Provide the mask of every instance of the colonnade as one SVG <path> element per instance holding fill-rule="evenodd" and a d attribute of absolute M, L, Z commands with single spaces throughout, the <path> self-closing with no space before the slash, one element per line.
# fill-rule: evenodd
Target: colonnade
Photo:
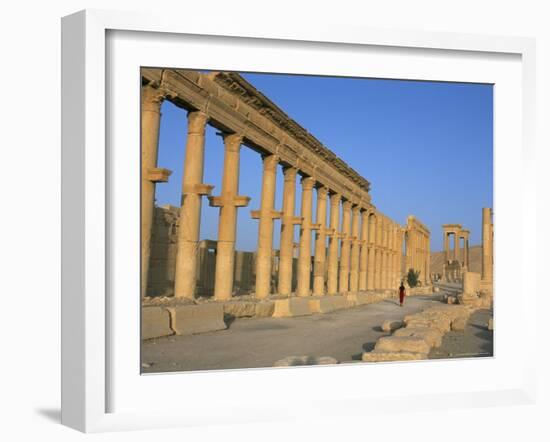
<path fill-rule="evenodd" d="M 469 264 L 469 241 L 470 231 L 462 228 L 462 225 L 458 224 L 443 224 L 444 238 L 444 245 L 445 261 L 457 261 L 460 263 L 460 267 L 467 271 Z M 451 253 L 449 239 L 452 234 L 454 238 L 454 243 L 453 252 Z M 463 248 L 460 247 L 460 242 L 461 238 L 463 242 Z"/>
<path fill-rule="evenodd" d="M 410 268 L 420 272 L 420 280 L 425 285 L 431 283 L 430 270 L 430 232 L 424 224 L 420 222 L 415 216 L 409 216 L 407 220 L 406 237 L 406 260 L 407 258 L 406 273 Z"/>
<path fill-rule="evenodd" d="M 178 233 L 174 291 L 175 297 L 192 298 L 196 297 L 196 280 L 202 199 L 207 196 L 210 206 L 219 208 L 219 215 L 214 294 L 216 300 L 230 300 L 233 294 L 234 257 L 237 234 L 237 210 L 249 206 L 250 198 L 239 194 L 240 154 L 242 146 L 250 147 L 261 154 L 263 166 L 261 196 L 258 209 L 251 211 L 251 216 L 259 222 L 256 261 L 255 297 L 262 299 L 272 294 L 291 295 L 293 275 L 293 254 L 295 226 L 300 228 L 296 296 L 345 294 L 365 290 L 397 288 L 401 277 L 402 247 L 404 231 L 400 226 L 376 210 L 370 202 L 369 183 L 293 122 L 280 122 L 282 112 L 271 103 L 264 104 L 273 116 L 266 122 L 265 111 L 251 117 L 250 103 L 244 99 L 241 91 L 233 97 L 235 82 L 256 100 L 266 99 L 236 74 L 231 74 L 231 84 L 225 75 L 200 74 L 193 71 L 180 72 L 147 69 L 142 88 L 142 275 L 141 284 L 143 297 L 147 286 L 151 233 L 152 213 L 156 183 L 166 181 L 171 172 L 157 167 L 158 135 L 162 100 L 167 99 L 188 110 L 186 152 L 184 163 Z M 205 131 L 208 123 L 220 130 L 224 145 L 224 161 L 221 191 L 216 196 L 212 195 L 213 186 L 203 182 L 205 142 Z M 277 281 L 272 280 L 273 237 L 276 220 L 280 220 L 281 232 Z M 284 176 L 283 204 L 281 212 L 275 208 L 276 177 L 281 165 Z M 272 137 L 285 127 L 276 145 L 271 138 L 260 144 L 266 133 L 258 130 L 260 126 L 270 128 Z M 298 177 L 301 187 L 300 214 L 296 214 L 296 189 Z M 303 143 L 301 155 L 296 155 L 297 148 L 289 144 L 296 133 L 296 139 Z M 416 265 L 420 263 L 418 251 L 411 255 Z M 317 200 L 315 219 L 312 212 L 314 196 Z M 246 124 L 240 123 L 241 113 L 247 116 Z M 216 106 L 217 100 L 223 101 L 224 106 Z"/>

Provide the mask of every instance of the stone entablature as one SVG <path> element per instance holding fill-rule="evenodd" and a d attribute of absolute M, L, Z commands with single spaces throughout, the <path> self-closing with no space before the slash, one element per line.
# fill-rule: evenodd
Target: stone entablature
<path fill-rule="evenodd" d="M 297 167 L 305 174 L 314 178 L 325 185 L 332 191 L 341 194 L 343 198 L 367 205 L 371 200 L 369 182 L 361 176 L 288 116 L 274 104 L 236 73 L 216 73 L 202 74 L 196 71 L 184 70 L 144 68 L 141 73 L 144 81 L 156 87 L 162 95 L 178 106 L 191 111 L 199 110 L 209 115 L 209 123 L 223 132 L 242 134 L 244 144 L 264 154 L 268 153 L 277 155 L 282 163 Z"/>

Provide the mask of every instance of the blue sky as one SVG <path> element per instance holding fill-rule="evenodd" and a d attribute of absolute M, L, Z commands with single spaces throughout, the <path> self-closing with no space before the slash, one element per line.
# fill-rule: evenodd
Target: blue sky
<path fill-rule="evenodd" d="M 251 83 L 370 182 L 372 201 L 383 213 L 403 225 L 408 215 L 414 214 L 431 229 L 431 245 L 434 252 L 442 249 L 442 224 L 459 223 L 471 231 L 470 245 L 481 244 L 481 207 L 492 207 L 493 186 L 493 89 L 491 85 L 455 83 L 263 74 L 241 74 Z M 165 101 L 162 110 L 158 165 L 173 170 L 169 183 L 157 185 L 157 205 L 179 205 L 186 135 L 186 112 Z M 239 194 L 252 197 L 249 207 L 239 210 L 237 245 L 238 250 L 255 250 L 257 241 L 257 220 L 250 219 L 250 210 L 259 208 L 261 185 L 261 160 L 260 155 L 243 145 L 241 152 L 241 174 Z M 205 170 L 204 182 L 215 185 L 214 196 L 220 191 L 223 163 L 223 142 L 209 126 L 206 137 Z M 219 208 L 210 208 L 204 199 L 201 224 L 201 239 L 216 239 Z M 277 179 L 276 210 L 282 207 L 282 172 L 280 168 Z M 278 248 L 280 224 L 275 222 L 274 246 Z M 296 214 L 300 212 L 300 193 L 297 185 Z"/>

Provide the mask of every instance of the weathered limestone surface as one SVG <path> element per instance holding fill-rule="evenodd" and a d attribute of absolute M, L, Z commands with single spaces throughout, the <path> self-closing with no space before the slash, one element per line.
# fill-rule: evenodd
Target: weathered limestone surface
<path fill-rule="evenodd" d="M 312 365 L 327 365 L 338 364 L 339 362 L 334 358 L 327 356 L 318 357 L 314 356 L 289 356 L 275 362 L 274 367 L 282 367 Z"/>
<path fill-rule="evenodd" d="M 456 331 L 462 331 L 465 329 L 467 320 L 466 319 L 465 317 L 461 317 L 454 319 L 451 324 L 451 330 Z"/>
<path fill-rule="evenodd" d="M 170 326 L 170 315 L 168 311 L 161 307 L 150 306 L 152 307 L 143 307 L 141 311 L 141 339 L 149 339 L 159 337 L 172 335 L 174 332 Z"/>
<path fill-rule="evenodd" d="M 231 301 L 223 304 L 224 314 L 232 316 L 236 318 L 245 317 L 252 317 L 256 316 L 256 304 L 258 304 L 254 302 L 240 301 Z"/>
<path fill-rule="evenodd" d="M 312 313 L 310 309 L 309 299 L 305 297 L 296 298 L 278 299 L 274 301 L 275 306 L 274 307 L 273 317 L 289 317 L 310 315 Z"/>
<path fill-rule="evenodd" d="M 348 307 L 349 305 L 347 301 L 347 298 L 341 295 L 332 295 L 334 296 L 314 297 L 309 297 L 309 308 L 312 313 L 328 313 L 334 311 L 343 309 Z"/>
<path fill-rule="evenodd" d="M 463 291 L 462 289 L 464 295 L 476 295 L 480 290 L 481 274 L 474 272 L 464 272 L 463 277 Z"/>
<path fill-rule="evenodd" d="M 494 330 L 494 323 L 493 318 L 490 318 L 488 322 L 487 328 L 489 329 L 487 330 Z"/>
<path fill-rule="evenodd" d="M 209 304 L 189 305 L 166 307 L 170 313 L 172 322 L 172 328 L 177 335 L 188 335 L 226 329 L 227 327 L 224 321 L 224 306 L 220 303 L 207 303 Z"/>
<path fill-rule="evenodd" d="M 264 317 L 272 317 L 274 313 L 275 307 L 275 303 L 272 301 L 262 301 L 257 303 L 256 302 L 255 311 L 255 317 L 261 318 Z"/>
<path fill-rule="evenodd" d="M 407 326 L 407 327 L 398 329 L 394 332 L 393 336 L 400 337 L 414 337 L 423 339 L 430 347 L 437 347 L 441 346 L 442 339 L 443 333 L 433 328 L 429 327 L 413 327 Z"/>
<path fill-rule="evenodd" d="M 426 341 L 422 338 L 414 336 L 397 336 L 393 335 L 393 336 L 379 338 L 375 346 L 375 350 L 381 352 L 398 352 L 421 353 L 429 353 L 430 347 Z"/>
<path fill-rule="evenodd" d="M 368 352 L 363 353 L 362 357 L 362 361 L 367 362 L 382 362 L 399 361 L 422 360 L 427 359 L 427 353 L 396 352 L 386 352 L 375 350 L 374 351 Z"/>
<path fill-rule="evenodd" d="M 405 325 L 403 321 L 397 320 L 385 320 L 382 325 L 381 327 L 383 331 L 388 332 L 392 332 L 404 326 Z"/>

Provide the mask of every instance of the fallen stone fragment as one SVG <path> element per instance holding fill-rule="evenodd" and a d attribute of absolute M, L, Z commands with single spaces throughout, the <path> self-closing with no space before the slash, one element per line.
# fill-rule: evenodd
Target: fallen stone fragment
<path fill-rule="evenodd" d="M 440 347 L 442 342 L 442 333 L 437 330 L 433 328 L 427 327 L 407 327 L 399 329 L 394 332 L 393 336 L 400 337 L 417 337 L 423 339 L 431 347 Z"/>
<path fill-rule="evenodd" d="M 170 315 L 166 308 L 155 306 L 141 308 L 142 315 L 141 324 L 142 322 L 141 331 L 141 335 L 142 339 L 148 339 L 172 335 L 175 333 L 170 326 Z"/>
<path fill-rule="evenodd" d="M 404 326 L 404 322 L 399 320 L 385 320 L 382 325 L 381 327 L 384 332 L 391 332 L 400 328 Z"/>
<path fill-rule="evenodd" d="M 275 308 L 275 303 L 272 301 L 263 301 L 261 302 L 257 302 L 255 306 L 255 317 L 260 318 L 269 317 L 273 316 L 273 315 Z"/>
<path fill-rule="evenodd" d="M 210 303 L 210 304 L 178 306 L 166 308 L 170 311 L 171 319 L 171 324 L 173 329 L 177 335 L 187 335 L 222 330 L 228 328 L 224 321 L 224 308 L 222 304 Z"/>
<path fill-rule="evenodd" d="M 376 350 L 370 352 L 366 352 L 362 354 L 362 362 L 376 362 L 399 361 L 418 360 L 422 360 L 427 359 L 427 354 L 425 353 L 398 352 L 384 352 Z"/>
<path fill-rule="evenodd" d="M 451 324 L 451 330 L 456 331 L 464 331 L 466 324 L 467 321 L 466 318 L 462 317 L 457 317 L 459 318 L 454 319 Z"/>
<path fill-rule="evenodd" d="M 311 365 L 323 365 L 338 364 L 338 360 L 334 358 L 327 356 L 318 357 L 312 356 L 289 356 L 275 362 L 274 366 L 277 367 L 302 366 Z"/>
<path fill-rule="evenodd" d="M 375 346 L 375 350 L 381 352 L 398 352 L 421 353 L 428 353 L 430 350 L 430 346 L 424 339 L 419 337 L 405 336 L 404 337 L 391 335 L 393 336 L 383 337 L 378 340 Z"/>
<path fill-rule="evenodd" d="M 255 316 L 256 310 L 256 303 L 252 302 L 231 301 L 224 303 L 224 314 L 232 316 L 236 318 L 247 317 L 251 317 Z"/>

